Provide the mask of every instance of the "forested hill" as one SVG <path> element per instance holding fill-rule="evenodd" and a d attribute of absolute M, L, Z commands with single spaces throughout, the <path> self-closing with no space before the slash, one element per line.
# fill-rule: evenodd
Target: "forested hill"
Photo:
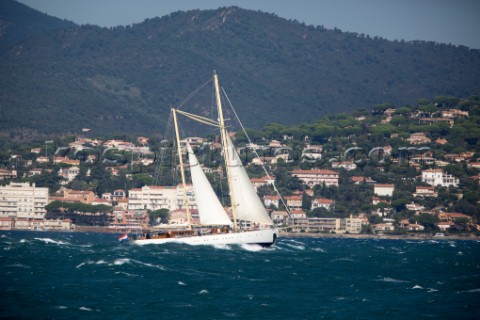
<path fill-rule="evenodd" d="M 2 0 L 0 3 L 0 51 L 6 50 L 13 45 L 21 41 L 41 33 L 76 26 L 73 22 L 59 19 L 40 12 L 25 5 L 12 0 Z"/>
<path fill-rule="evenodd" d="M 170 106 L 176 105 L 210 77 L 214 68 L 219 73 L 222 84 L 245 124 L 251 128 L 273 122 L 295 124 L 320 118 L 326 114 L 351 111 L 386 102 L 396 105 L 414 104 L 418 99 L 448 96 L 466 97 L 480 93 L 480 51 L 467 48 L 429 42 L 392 41 L 301 24 L 283 19 L 271 14 L 230 7 L 216 10 L 179 12 L 126 27 L 104 28 L 86 25 L 39 34 L 11 47 L 0 58 L 0 131 L 8 132 L 31 129 L 41 132 L 77 132 L 86 126 L 98 133 L 162 133 Z M 207 94 L 205 99 L 188 105 L 189 111 L 205 113 L 210 109 L 211 96 Z"/>

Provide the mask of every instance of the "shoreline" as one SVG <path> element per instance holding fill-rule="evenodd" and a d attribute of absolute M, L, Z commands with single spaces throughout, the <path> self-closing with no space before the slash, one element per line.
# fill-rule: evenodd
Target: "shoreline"
<path fill-rule="evenodd" d="M 346 234 L 326 233 L 286 232 L 282 230 L 278 233 L 280 238 L 329 238 L 352 239 L 358 239 L 407 240 L 473 240 L 480 241 L 480 236 L 476 236 L 475 234 L 444 234 L 444 236 L 437 236 L 430 234 L 425 234 L 421 233 L 415 234 L 392 235 L 386 234 L 377 235 L 369 234 Z M 98 233 L 121 234 L 124 232 L 110 229 L 106 227 L 80 226 L 76 226 L 75 230 L 35 230 L 19 229 L 1 230 L 4 231 L 21 231 L 44 232 L 64 232 L 87 233 Z"/>
<path fill-rule="evenodd" d="M 473 234 L 457 234 L 451 235 L 437 236 L 430 234 L 413 234 L 395 235 L 383 234 L 379 235 L 367 234 L 345 234 L 323 233 L 301 233 L 285 232 L 281 232 L 279 237 L 294 238 L 332 238 L 355 239 L 380 239 L 384 240 L 388 239 L 393 240 L 429 240 L 473 240 L 480 241 L 480 237 Z"/>

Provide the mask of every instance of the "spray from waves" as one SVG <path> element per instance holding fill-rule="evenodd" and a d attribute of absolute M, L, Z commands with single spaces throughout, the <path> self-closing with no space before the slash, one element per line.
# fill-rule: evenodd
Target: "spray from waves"
<path fill-rule="evenodd" d="M 215 245 L 211 245 L 216 249 L 223 250 L 230 250 L 232 249 L 230 245 L 223 244 L 225 245 L 219 244 L 213 244 Z"/>
<path fill-rule="evenodd" d="M 147 267 L 154 268 L 162 270 L 166 270 L 164 266 L 147 263 L 137 260 L 126 258 L 121 258 L 113 260 L 113 262 L 108 262 L 102 259 L 97 261 L 88 260 L 77 265 L 76 268 L 79 269 L 85 266 L 90 265 L 100 265 L 117 266 L 121 266 L 127 264 L 135 264 Z"/>
<path fill-rule="evenodd" d="M 272 250 L 267 248 L 266 248 L 259 245 L 253 244 L 241 244 L 240 247 L 245 250 L 248 251 L 253 252 L 257 252 L 267 250 Z"/>
<path fill-rule="evenodd" d="M 379 279 L 377 279 L 374 281 L 381 282 L 398 283 L 407 283 L 410 281 L 396 279 L 394 278 L 387 277 L 383 277 Z"/>
<path fill-rule="evenodd" d="M 34 238 L 34 240 L 36 240 L 49 244 L 66 245 L 71 245 L 70 243 L 58 240 L 59 241 L 54 240 L 50 238 Z"/>

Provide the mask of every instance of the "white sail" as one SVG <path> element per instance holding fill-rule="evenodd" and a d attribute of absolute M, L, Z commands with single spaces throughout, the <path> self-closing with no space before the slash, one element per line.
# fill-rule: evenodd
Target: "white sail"
<path fill-rule="evenodd" d="M 199 211 L 200 223 L 206 225 L 232 225 L 231 221 L 220 202 L 204 173 L 192 149 L 189 144 L 187 144 L 190 167 L 193 187 L 197 206 Z"/>
<path fill-rule="evenodd" d="M 239 157 L 231 140 L 227 135 L 228 152 L 229 160 L 229 164 L 231 175 L 231 185 L 233 196 L 235 202 L 237 219 L 258 223 L 262 225 L 273 225 L 273 223 L 260 199 L 257 194 Z"/>

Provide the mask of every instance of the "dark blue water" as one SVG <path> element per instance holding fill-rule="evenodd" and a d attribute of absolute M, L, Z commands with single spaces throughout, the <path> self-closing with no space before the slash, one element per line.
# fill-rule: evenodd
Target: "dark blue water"
<path fill-rule="evenodd" d="M 129 244 L 119 244 L 115 235 L 99 234 L 32 232 L 0 232 L 0 317 L 19 319 L 79 319 L 84 318 L 117 319 L 480 319 L 480 241 L 447 241 L 362 240 L 322 238 L 316 239 L 293 239 L 283 238 L 272 248 L 266 250 L 256 246 L 196 247 L 172 244 L 141 247 Z"/>

